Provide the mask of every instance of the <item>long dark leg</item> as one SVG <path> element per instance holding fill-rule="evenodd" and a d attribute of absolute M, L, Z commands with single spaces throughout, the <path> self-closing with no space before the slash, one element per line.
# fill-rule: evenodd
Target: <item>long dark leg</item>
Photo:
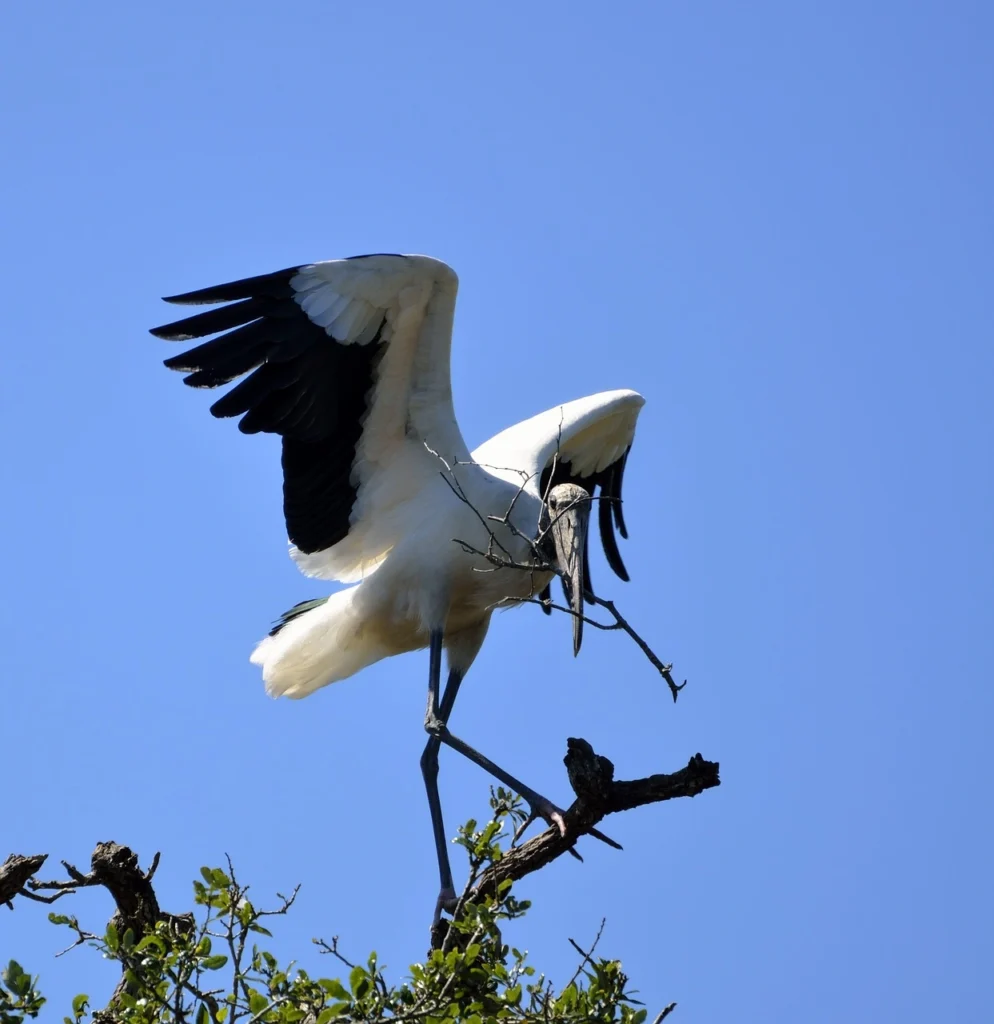
<path fill-rule="evenodd" d="M 433 631 L 430 635 L 430 674 L 428 703 L 425 719 L 425 729 L 431 735 L 420 760 L 430 806 L 441 882 L 440 907 L 446 899 L 455 899 L 447 850 L 447 845 L 437 785 L 439 744 L 444 743 L 459 752 L 527 800 L 531 809 L 531 818 L 541 817 L 557 825 L 564 835 L 566 830 L 561 810 L 556 805 L 449 731 L 447 724 L 462 678 L 461 674 L 455 671 L 451 673 L 440 705 L 438 695 L 441 660 L 442 633 Z M 596 829 L 590 829 L 589 834 L 620 850 L 620 845 Z"/>
<path fill-rule="evenodd" d="M 430 735 L 420 761 L 430 809 L 440 880 L 440 890 L 435 912 L 436 922 L 443 907 L 456 899 L 448 853 L 448 847 L 437 783 L 438 769 L 438 756 L 441 740 L 439 734 L 450 714 L 463 676 L 455 670 L 451 671 L 440 703 L 438 694 L 441 669 L 442 631 L 433 631 L 430 635 L 430 661 L 428 698 L 424 725 Z"/>
<path fill-rule="evenodd" d="M 517 793 L 524 797 L 530 805 L 529 823 L 539 817 L 543 818 L 558 827 L 562 835 L 566 835 L 566 826 L 562 810 L 546 798 L 516 778 L 465 742 L 451 734 L 444 723 L 438 723 L 436 736 L 439 740 L 462 754 Z M 587 832 L 594 837 L 617 849 L 622 849 L 621 845 L 598 830 L 591 828 Z"/>

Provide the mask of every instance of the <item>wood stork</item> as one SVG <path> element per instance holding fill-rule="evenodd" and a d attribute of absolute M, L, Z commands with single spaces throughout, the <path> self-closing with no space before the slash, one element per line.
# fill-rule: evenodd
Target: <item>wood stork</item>
<path fill-rule="evenodd" d="M 165 361 L 168 368 L 184 371 L 189 386 L 214 388 L 248 375 L 210 408 L 215 417 L 241 416 L 240 430 L 281 434 L 285 517 L 291 556 L 306 575 L 353 585 L 322 599 L 302 602 L 286 613 L 252 653 L 270 695 L 301 698 L 389 656 L 429 647 L 428 738 L 421 764 L 429 802 L 440 875 L 439 909 L 455 898 L 437 786 L 439 744 L 445 742 L 526 798 L 533 812 L 564 827 L 558 807 L 449 732 L 447 725 L 460 684 L 484 641 L 494 608 L 503 603 L 547 593 L 553 573 L 495 566 L 480 553 L 499 550 L 515 563 L 534 563 L 534 542 L 541 540 L 555 557 L 574 616 L 574 653 L 580 649 L 584 590 L 588 590 L 587 521 L 592 496 L 599 494 L 597 514 L 606 560 L 619 577 L 628 580 L 613 531 L 627 535 L 620 501 L 623 471 L 643 398 L 633 390 L 608 391 L 557 406 L 502 432 L 471 453 L 455 420 L 450 383 L 450 347 L 458 277 L 445 263 L 425 256 L 380 254 L 308 264 L 170 297 L 168 303 L 225 305 L 151 330 L 152 335 L 177 342 L 219 335 Z M 439 697 L 442 649 L 448 660 L 448 681 Z"/>

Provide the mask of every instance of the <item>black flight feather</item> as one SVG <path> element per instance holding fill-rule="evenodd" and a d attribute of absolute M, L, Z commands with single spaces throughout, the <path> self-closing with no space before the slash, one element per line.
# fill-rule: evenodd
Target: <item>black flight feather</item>
<path fill-rule="evenodd" d="M 264 296 L 280 299 L 293 299 L 293 290 L 288 281 L 300 271 L 300 265 L 268 274 L 243 279 L 207 288 L 167 297 L 163 300 L 175 304 L 194 305 L 227 302 Z"/>
<path fill-rule="evenodd" d="M 293 268 L 169 297 L 167 301 L 183 304 L 231 303 L 154 329 L 154 336 L 177 340 L 219 335 L 165 361 L 167 366 L 187 373 L 184 382 L 193 387 L 217 387 L 245 377 L 210 408 L 215 417 L 241 416 L 239 427 L 245 433 L 268 432 L 283 436 L 284 510 L 289 538 L 304 553 L 326 550 L 347 536 L 358 487 L 352 473 L 381 353 L 380 325 L 371 343 L 342 345 L 311 321 L 295 299 L 290 281 L 301 268 Z"/>

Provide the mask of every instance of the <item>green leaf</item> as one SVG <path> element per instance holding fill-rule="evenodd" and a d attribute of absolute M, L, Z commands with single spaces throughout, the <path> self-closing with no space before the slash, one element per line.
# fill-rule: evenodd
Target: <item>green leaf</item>
<path fill-rule="evenodd" d="M 249 930 L 272 938 L 272 933 L 266 928 L 258 924 L 254 924 L 250 926 Z"/>
<path fill-rule="evenodd" d="M 210 897 L 208 901 L 209 906 L 222 912 L 227 911 L 231 902 L 228 890 L 223 890 Z"/>
<path fill-rule="evenodd" d="M 203 865 L 200 869 L 201 875 L 208 886 L 214 885 L 212 869 Z"/>
<path fill-rule="evenodd" d="M 349 993 L 338 979 L 331 979 L 323 978 L 318 980 L 318 984 L 335 999 L 344 1000 L 349 1000 Z"/>
<path fill-rule="evenodd" d="M 208 1010 L 206 1004 L 201 1003 L 197 1011 L 195 1020 L 196 1024 L 208 1024 L 209 1018 Z"/>
<path fill-rule="evenodd" d="M 211 871 L 211 878 L 212 884 L 218 888 L 228 888 L 231 884 L 231 879 L 221 870 L 216 868 Z"/>
<path fill-rule="evenodd" d="M 52 923 L 58 925 L 65 925 L 70 923 L 70 919 L 67 915 L 50 912 L 48 915 L 48 920 Z"/>
<path fill-rule="evenodd" d="M 365 982 L 368 989 L 368 975 L 365 969 L 360 965 L 356 965 L 351 971 L 349 977 L 349 983 L 353 994 L 361 998 L 358 992 L 358 988 Z"/>
<path fill-rule="evenodd" d="M 556 1001 L 556 1007 L 557 1011 L 561 1009 L 566 1012 L 572 1009 L 576 1005 L 578 993 L 577 988 L 574 982 L 570 982 L 564 989 L 560 996 Z"/>
<path fill-rule="evenodd" d="M 201 969 L 209 971 L 220 969 L 226 965 L 228 961 L 227 955 L 213 955 L 202 960 L 200 964 Z"/>
<path fill-rule="evenodd" d="M 89 999 L 88 995 L 82 993 L 75 996 L 72 1001 L 72 1009 L 74 1014 L 78 1016 L 83 1014 L 88 1003 Z"/>
<path fill-rule="evenodd" d="M 22 966 L 15 960 L 11 960 L 7 966 L 7 970 L 3 972 L 3 980 L 9 989 L 16 991 L 15 986 L 20 985 L 21 979 L 27 977 Z"/>
<path fill-rule="evenodd" d="M 118 933 L 116 927 L 113 923 L 109 923 L 107 927 L 105 939 L 107 946 L 111 951 L 116 953 L 120 946 L 120 942 Z"/>
<path fill-rule="evenodd" d="M 249 989 L 249 1004 L 250 1012 L 254 1015 L 258 1014 L 265 1010 L 269 1004 L 269 1000 L 263 995 L 257 991 Z"/>
<path fill-rule="evenodd" d="M 321 1011 L 317 1019 L 317 1024 L 324 1024 L 346 1012 L 350 1009 L 351 1002 L 339 1002 Z"/>

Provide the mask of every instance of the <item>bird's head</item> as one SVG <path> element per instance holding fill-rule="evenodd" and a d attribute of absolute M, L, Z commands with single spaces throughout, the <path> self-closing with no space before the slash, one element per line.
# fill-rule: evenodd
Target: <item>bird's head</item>
<path fill-rule="evenodd" d="M 573 613 L 573 633 L 574 655 L 578 653 L 582 639 L 584 588 L 584 558 L 591 500 L 590 494 L 577 484 L 565 483 L 552 487 L 548 494 L 543 517 L 543 539 L 550 558 L 560 571 L 567 600 Z"/>

